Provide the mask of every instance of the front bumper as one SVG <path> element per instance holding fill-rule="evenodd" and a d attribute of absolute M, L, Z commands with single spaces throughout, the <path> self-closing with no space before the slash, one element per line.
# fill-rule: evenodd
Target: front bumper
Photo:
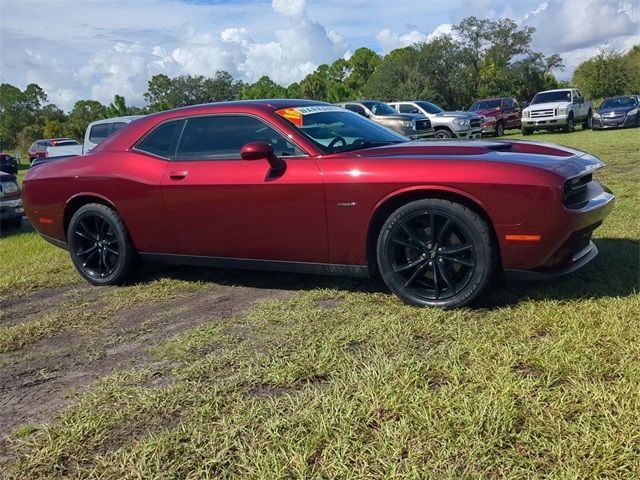
<path fill-rule="evenodd" d="M 537 129 L 543 129 L 556 127 L 563 126 L 567 124 L 567 116 L 557 116 L 555 117 L 533 118 L 522 118 L 521 120 L 522 128 Z"/>
<path fill-rule="evenodd" d="M 622 117 L 608 117 L 604 116 L 596 117 L 592 117 L 592 129 L 596 130 L 603 129 L 625 128 L 634 127 L 638 125 L 640 113 L 634 115 L 626 115 Z"/>
<path fill-rule="evenodd" d="M 483 132 L 483 128 L 481 126 L 476 128 L 470 129 L 462 129 L 453 131 L 454 135 L 458 138 L 469 139 L 481 138 Z"/>
<path fill-rule="evenodd" d="M 0 200 L 0 220 L 3 221 L 15 219 L 20 218 L 24 215 L 24 211 L 22 201 L 19 197 L 18 199 L 14 199 Z"/>

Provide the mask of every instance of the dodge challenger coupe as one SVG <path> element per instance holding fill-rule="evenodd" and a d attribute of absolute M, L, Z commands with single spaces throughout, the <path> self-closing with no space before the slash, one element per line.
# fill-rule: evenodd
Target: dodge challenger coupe
<path fill-rule="evenodd" d="M 122 284 L 132 272 L 136 259 L 208 266 L 369 276 L 381 275 L 388 288 L 409 304 L 450 308 L 469 304 L 484 293 L 497 272 L 540 278 L 569 273 L 588 263 L 598 252 L 590 237 L 614 206 L 614 195 L 593 179 L 594 171 L 604 165 L 595 156 L 567 148 L 541 143 L 517 141 L 412 141 L 343 108 L 324 103 L 300 100 L 265 100 L 208 104 L 171 110 L 140 118 L 117 132 L 87 154 L 31 168 L 24 181 L 23 196 L 27 217 L 45 239 L 68 250 L 78 272 L 93 285 Z"/>

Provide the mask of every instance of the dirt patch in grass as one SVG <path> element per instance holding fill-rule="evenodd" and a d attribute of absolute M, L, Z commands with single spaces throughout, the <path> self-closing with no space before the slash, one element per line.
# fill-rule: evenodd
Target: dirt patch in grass
<path fill-rule="evenodd" d="M 0 450 L 6 450 L 2 445 L 20 425 L 45 423 L 71 403 L 77 394 L 87 390 L 95 380 L 117 369 L 134 367 L 156 369 L 151 381 L 153 387 L 160 388 L 171 382 L 172 361 L 167 360 L 155 361 L 148 352 L 151 348 L 194 326 L 220 320 L 241 314 L 263 299 L 285 298 L 290 293 L 283 290 L 243 287 L 216 287 L 188 293 L 171 300 L 142 305 L 115 312 L 109 322 L 99 331 L 70 330 L 38 341 L 26 349 L 0 355 Z M 106 307 L 100 299 L 101 289 L 80 285 L 48 289 L 13 302 L 5 306 L 11 310 L 3 316 L 3 321 L 21 322 L 57 306 L 73 297 L 92 296 L 95 300 L 90 308 L 98 310 Z M 0 463 L 11 459 L 0 457 Z"/>

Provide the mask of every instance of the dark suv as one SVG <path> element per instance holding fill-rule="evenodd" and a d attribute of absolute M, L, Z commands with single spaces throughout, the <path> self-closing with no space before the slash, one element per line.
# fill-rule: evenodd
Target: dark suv
<path fill-rule="evenodd" d="M 16 174 L 18 170 L 18 164 L 16 159 L 12 156 L 6 153 L 0 153 L 0 171 L 10 174 Z"/>
<path fill-rule="evenodd" d="M 505 129 L 521 129 L 521 111 L 516 99 L 512 97 L 500 97 L 498 98 L 482 99 L 474 102 L 469 111 L 476 113 L 485 117 L 485 119 L 482 124 L 483 128 L 483 134 L 494 134 L 499 137 L 503 135 Z"/>

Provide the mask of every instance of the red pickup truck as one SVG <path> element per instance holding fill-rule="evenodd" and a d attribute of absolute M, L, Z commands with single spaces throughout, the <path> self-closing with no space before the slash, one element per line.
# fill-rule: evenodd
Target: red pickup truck
<path fill-rule="evenodd" d="M 515 98 L 509 97 L 501 97 L 499 98 L 484 99 L 475 101 L 469 110 L 485 117 L 485 119 L 482 124 L 483 130 L 483 135 L 492 133 L 499 137 L 503 134 L 504 130 L 511 129 L 521 129 L 521 110 Z"/>

